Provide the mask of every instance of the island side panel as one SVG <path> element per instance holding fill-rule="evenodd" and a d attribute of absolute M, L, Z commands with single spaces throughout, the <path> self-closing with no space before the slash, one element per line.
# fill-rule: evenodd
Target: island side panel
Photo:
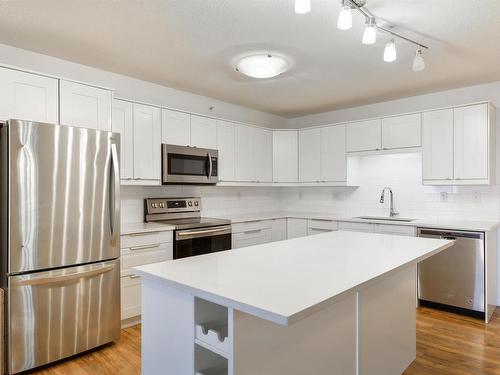
<path fill-rule="evenodd" d="M 495 228 L 485 233 L 485 263 L 486 267 L 485 272 L 485 322 L 488 324 L 496 308 L 497 300 L 497 232 L 497 228 Z"/>
<path fill-rule="evenodd" d="M 195 359 L 194 352 L 194 296 L 181 292 L 153 279 L 143 278 L 142 285 L 142 375 L 163 375 L 167 374 L 184 375 L 193 375 Z"/>
<path fill-rule="evenodd" d="M 359 291 L 358 309 L 359 319 L 359 375 L 401 375 L 416 357 L 416 332 L 415 285 L 416 266 L 411 266 L 385 278 Z"/>
<path fill-rule="evenodd" d="M 353 294 L 307 317 L 288 326 L 279 325 L 236 310 L 233 315 L 233 367 L 235 375 L 282 375 L 327 374 L 356 375 L 356 296 Z"/>

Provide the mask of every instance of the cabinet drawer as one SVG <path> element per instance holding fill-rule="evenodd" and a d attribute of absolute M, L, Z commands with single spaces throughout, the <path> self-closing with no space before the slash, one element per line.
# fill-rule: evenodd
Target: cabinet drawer
<path fill-rule="evenodd" d="M 386 224 L 375 224 L 375 233 L 390 234 L 408 236 L 415 236 L 416 232 L 415 227 L 411 226 L 396 225 Z"/>
<path fill-rule="evenodd" d="M 134 234 L 124 235 L 121 236 L 121 249 L 151 245 L 165 243 L 173 243 L 173 231 L 163 231 L 161 232 L 155 232 Z"/>
<path fill-rule="evenodd" d="M 241 223 L 232 224 L 232 231 L 233 235 L 236 233 L 250 232 L 253 231 L 265 229 L 271 229 L 272 227 L 272 221 L 270 220 L 260 220 L 256 221 L 252 221 Z"/>
<path fill-rule="evenodd" d="M 338 223 L 335 221 L 330 220 L 326 220 L 310 219 L 308 222 L 308 229 L 327 230 L 333 231 L 338 229 Z"/>
<path fill-rule="evenodd" d="M 239 233 L 233 234 L 232 239 L 232 248 L 239 248 L 261 244 L 271 242 L 272 240 L 272 229 L 267 228 L 265 229 L 257 229 L 253 231 L 248 231 L 243 233 Z"/>
<path fill-rule="evenodd" d="M 141 315 L 141 277 L 134 275 L 128 275 L 120 277 L 121 287 L 121 318 L 122 320 L 131 318 L 137 316 Z"/>
<path fill-rule="evenodd" d="M 339 230 L 349 231 L 368 232 L 373 232 L 374 230 L 374 225 L 370 223 L 349 222 L 339 222 L 338 227 Z"/>
<path fill-rule="evenodd" d="M 123 270 L 142 265 L 164 261 L 173 259 L 173 245 L 170 243 L 163 243 L 161 244 L 156 244 L 139 246 L 125 249 L 122 249 L 121 254 L 121 269 Z"/>

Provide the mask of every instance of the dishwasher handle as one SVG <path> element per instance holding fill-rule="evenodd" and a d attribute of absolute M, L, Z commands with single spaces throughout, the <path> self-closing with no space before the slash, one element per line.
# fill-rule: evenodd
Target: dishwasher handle
<path fill-rule="evenodd" d="M 452 231 L 440 229 L 418 228 L 418 232 L 417 237 L 438 237 L 442 239 L 451 240 L 456 240 L 460 238 L 468 238 L 473 239 L 484 240 L 484 232 L 464 231 Z"/>

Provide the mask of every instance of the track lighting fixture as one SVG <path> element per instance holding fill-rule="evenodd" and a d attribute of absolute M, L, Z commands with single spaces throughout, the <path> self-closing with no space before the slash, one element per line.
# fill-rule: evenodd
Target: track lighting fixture
<path fill-rule="evenodd" d="M 386 44 L 384 52 L 384 61 L 387 62 L 394 62 L 397 58 L 397 53 L 394 39 L 392 39 Z"/>
<path fill-rule="evenodd" d="M 337 25 L 338 29 L 343 30 L 348 30 L 352 28 L 352 15 L 350 2 L 347 0 L 343 0 L 342 2 L 342 6 L 338 19 Z"/>
<path fill-rule="evenodd" d="M 366 23 L 365 28 L 362 39 L 362 43 L 368 45 L 374 44 L 376 41 L 376 37 L 377 33 L 376 28 L 376 24 L 375 17 L 370 17 L 366 19 Z"/>
<path fill-rule="evenodd" d="M 412 67 L 413 71 L 418 72 L 425 70 L 426 64 L 425 66 L 425 61 L 422 54 L 422 50 L 420 46 L 419 46 L 416 51 Z"/>

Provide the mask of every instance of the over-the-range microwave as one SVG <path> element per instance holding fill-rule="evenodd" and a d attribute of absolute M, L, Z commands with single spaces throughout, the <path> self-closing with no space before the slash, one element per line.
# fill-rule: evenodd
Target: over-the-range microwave
<path fill-rule="evenodd" d="M 182 146 L 166 144 L 162 144 L 162 184 L 216 184 L 218 181 L 218 151 L 213 149 L 208 149 L 186 146 Z"/>

